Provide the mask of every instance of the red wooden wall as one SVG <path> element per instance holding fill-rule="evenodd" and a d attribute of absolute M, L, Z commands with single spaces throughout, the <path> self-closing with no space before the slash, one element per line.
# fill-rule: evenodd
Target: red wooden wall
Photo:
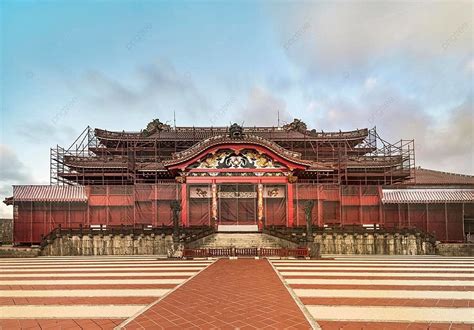
<path fill-rule="evenodd" d="M 169 202 L 181 198 L 180 184 L 159 184 L 157 185 L 111 186 L 87 186 L 88 203 L 70 202 L 23 202 L 14 204 L 14 243 L 37 243 L 41 241 L 41 237 L 60 225 L 64 228 L 78 228 L 81 223 L 86 229 L 91 225 L 131 225 L 172 226 L 172 213 Z M 381 187 L 373 186 L 328 186 L 298 183 L 294 185 L 293 193 L 294 205 L 294 226 L 305 226 L 304 204 L 306 200 L 315 200 L 312 216 L 314 225 L 321 226 L 325 224 L 335 226 L 343 226 L 377 224 L 387 228 L 417 228 L 434 234 L 439 241 L 463 241 L 463 217 L 474 217 L 474 204 L 381 204 Z M 264 216 L 266 225 L 286 225 L 286 199 L 274 199 L 266 198 L 264 202 Z M 187 208 L 189 225 L 210 225 L 210 199 L 189 201 Z"/>

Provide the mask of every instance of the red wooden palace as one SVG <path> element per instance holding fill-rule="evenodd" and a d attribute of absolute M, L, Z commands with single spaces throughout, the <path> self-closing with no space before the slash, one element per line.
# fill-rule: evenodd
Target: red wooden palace
<path fill-rule="evenodd" d="M 345 132 L 328 132 L 309 130 L 302 121 L 295 119 L 292 123 L 279 127 L 241 127 L 236 124 L 229 127 L 171 127 L 154 119 L 142 132 L 115 132 L 87 128 L 68 149 L 58 147 L 51 149 L 51 186 L 13 186 L 13 196 L 4 201 L 14 207 L 14 242 L 19 243 L 38 243 L 41 237 L 60 225 L 65 228 L 124 225 L 155 227 L 172 225 L 171 201 L 180 201 L 182 210 L 180 214 L 182 226 L 252 225 L 259 229 L 268 226 L 296 227 L 305 225 L 304 204 L 313 199 L 312 221 L 316 227 L 354 227 L 417 228 L 435 235 L 440 241 L 463 241 L 474 229 L 474 177 L 415 168 L 414 140 L 402 140 L 396 143 L 390 143 L 380 138 L 375 129 L 361 129 Z"/>

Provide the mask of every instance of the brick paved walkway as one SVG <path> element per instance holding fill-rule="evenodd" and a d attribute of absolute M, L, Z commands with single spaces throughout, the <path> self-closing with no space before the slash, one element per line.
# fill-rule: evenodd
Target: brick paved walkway
<path fill-rule="evenodd" d="M 253 329 L 258 328 L 279 329 L 290 328 L 307 329 L 311 327 L 304 315 L 267 260 L 241 259 L 236 260 L 220 259 L 186 283 L 141 314 L 127 323 L 122 323 L 126 329 L 151 328 L 230 328 Z"/>
<path fill-rule="evenodd" d="M 110 330 L 158 299 L 180 284 L 212 263 L 212 261 L 202 260 L 185 261 L 181 260 L 157 260 L 156 256 L 90 256 L 86 257 L 51 257 L 0 259 L 0 330 L 33 329 L 99 329 Z"/>
<path fill-rule="evenodd" d="M 474 258 L 466 257 L 420 256 L 401 256 L 363 255 L 361 256 L 334 256 L 333 260 L 273 260 L 272 263 L 321 327 L 325 330 L 346 330 L 355 329 L 372 330 L 395 329 L 444 329 L 448 330 L 459 329 L 474 329 Z"/>

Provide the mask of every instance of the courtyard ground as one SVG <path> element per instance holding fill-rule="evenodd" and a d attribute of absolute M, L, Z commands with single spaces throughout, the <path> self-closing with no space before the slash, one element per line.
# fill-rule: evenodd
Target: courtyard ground
<path fill-rule="evenodd" d="M 128 329 L 147 328 L 236 328 L 245 329 L 266 328 L 271 329 L 320 327 L 328 329 L 472 329 L 474 325 L 474 258 L 427 256 L 327 256 L 322 260 L 259 260 L 248 259 L 228 260 L 158 260 L 153 256 L 105 256 L 101 257 L 45 257 L 26 259 L 0 259 L 0 329 L 110 329 L 120 326 Z"/>

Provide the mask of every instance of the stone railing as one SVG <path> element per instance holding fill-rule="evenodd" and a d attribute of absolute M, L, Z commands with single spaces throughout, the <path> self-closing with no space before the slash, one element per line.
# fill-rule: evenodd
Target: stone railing
<path fill-rule="evenodd" d="M 185 245 L 215 233 L 215 229 L 207 226 L 182 228 L 182 226 L 175 232 L 173 227 L 155 227 L 151 228 L 143 226 L 127 226 L 99 226 L 96 228 L 63 228 L 59 227 L 55 229 L 43 238 L 40 246 L 42 255 L 121 255 L 160 254 L 169 256 L 173 256 L 178 247 L 182 250 Z"/>
<path fill-rule="evenodd" d="M 305 242 L 311 242 L 318 243 L 322 254 L 383 254 L 392 255 L 396 254 L 405 255 L 414 255 L 435 254 L 435 239 L 431 234 L 414 229 L 407 228 L 403 229 L 367 228 L 357 226 L 353 227 L 313 228 L 312 237 L 308 237 L 304 227 L 291 228 L 281 227 L 271 227 L 265 229 L 267 234 L 292 241 L 301 245 Z"/>

